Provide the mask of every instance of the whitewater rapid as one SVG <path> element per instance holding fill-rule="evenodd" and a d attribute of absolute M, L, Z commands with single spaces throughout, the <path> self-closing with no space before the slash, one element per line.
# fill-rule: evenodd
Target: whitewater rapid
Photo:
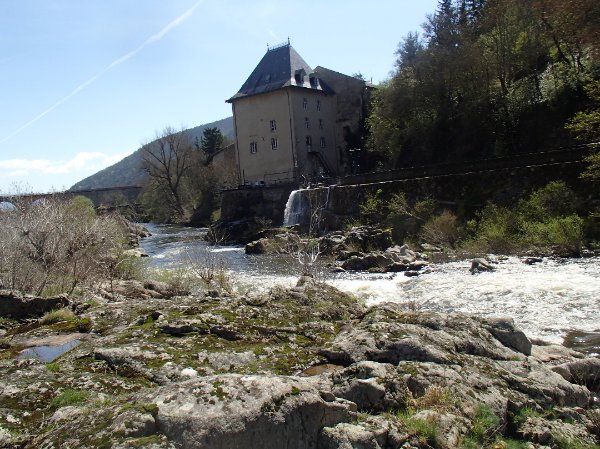
<path fill-rule="evenodd" d="M 367 305 L 388 301 L 400 303 L 412 310 L 470 313 L 485 316 L 510 316 L 528 336 L 559 344 L 566 336 L 574 332 L 600 335 L 600 258 L 576 259 L 545 259 L 538 264 L 528 265 L 515 257 L 508 257 L 498 263 L 494 272 L 473 275 L 469 274 L 470 261 L 435 264 L 418 277 L 406 277 L 402 273 L 388 274 L 346 273 L 325 275 L 325 281 L 343 291 L 364 299 Z M 190 255 L 208 252 L 220 258 L 241 292 L 266 289 L 275 285 L 294 286 L 299 273 L 285 256 L 247 256 L 242 247 L 207 247 L 202 238 L 205 231 L 182 227 L 149 225 L 153 236 L 143 241 L 142 246 L 150 256 L 150 265 L 161 268 L 180 268 L 189 265 Z"/>

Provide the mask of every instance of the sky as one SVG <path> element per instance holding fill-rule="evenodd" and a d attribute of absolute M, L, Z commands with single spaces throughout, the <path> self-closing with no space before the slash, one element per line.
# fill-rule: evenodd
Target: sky
<path fill-rule="evenodd" d="M 435 11 L 438 0 L 376 0 L 371 2 L 350 0 L 327 0 L 308 2 L 277 0 L 0 0 L 0 193 L 61 191 L 132 153 L 167 127 L 189 128 L 231 116 L 231 105 L 224 101 L 235 94 L 266 52 L 268 47 L 289 41 L 311 67 L 322 66 L 351 75 L 359 72 L 375 84 L 387 80 L 393 67 L 398 44 L 410 31 L 419 31 L 427 16 Z"/>

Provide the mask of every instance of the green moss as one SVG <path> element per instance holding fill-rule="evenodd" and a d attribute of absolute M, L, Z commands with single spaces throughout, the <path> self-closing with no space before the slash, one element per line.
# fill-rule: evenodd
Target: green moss
<path fill-rule="evenodd" d="M 523 407 L 517 414 L 513 416 L 512 420 L 514 424 L 518 427 L 525 423 L 529 417 L 539 417 L 542 415 L 534 409 L 527 407 Z"/>
<path fill-rule="evenodd" d="M 565 436 L 560 435 L 553 438 L 556 449 L 600 449 L 599 445 L 587 442 L 574 438 L 569 438 Z"/>
<path fill-rule="evenodd" d="M 55 397 L 51 401 L 50 405 L 58 408 L 68 406 L 79 405 L 84 404 L 88 400 L 90 395 L 88 391 L 77 390 L 69 389 L 65 389 Z"/>
<path fill-rule="evenodd" d="M 153 435 L 147 436 L 134 439 L 127 442 L 128 447 L 137 448 L 142 448 L 148 446 L 162 444 L 164 437 L 157 434 Z"/>
<path fill-rule="evenodd" d="M 438 424 L 432 419 L 419 419 L 412 417 L 405 421 L 406 426 L 417 436 L 421 444 L 426 444 L 435 448 L 439 447 L 440 431 Z"/>
<path fill-rule="evenodd" d="M 47 363 L 45 366 L 48 371 L 55 373 L 60 371 L 60 366 L 56 363 Z"/>
<path fill-rule="evenodd" d="M 222 381 L 215 381 L 212 385 L 213 387 L 212 392 L 211 390 L 210 395 L 215 397 L 219 399 L 221 401 L 228 399 L 231 397 L 228 393 L 224 391 L 222 387 L 223 383 Z"/>
<path fill-rule="evenodd" d="M 500 418 L 494 414 L 490 407 L 484 404 L 479 404 L 476 409 L 474 421 L 470 432 L 470 436 L 480 443 L 484 444 L 492 441 L 498 433 L 501 422 Z"/>

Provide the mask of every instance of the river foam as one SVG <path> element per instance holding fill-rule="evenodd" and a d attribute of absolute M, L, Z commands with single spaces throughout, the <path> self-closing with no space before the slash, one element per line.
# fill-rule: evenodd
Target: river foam
<path fill-rule="evenodd" d="M 417 277 L 407 277 L 401 274 L 344 273 L 326 276 L 326 281 L 337 288 L 362 298 L 369 304 L 391 301 L 400 303 L 411 309 L 432 311 L 469 313 L 486 316 L 510 316 L 527 335 L 560 344 L 570 332 L 600 333 L 600 258 L 582 259 L 546 259 L 535 265 L 524 264 L 518 258 L 510 257 L 499 262 L 494 272 L 471 275 L 468 270 L 471 264 L 467 261 L 435 264 L 425 273 Z M 223 264 L 239 285 L 242 291 L 268 289 L 275 285 L 292 286 L 298 276 L 298 268 L 283 256 L 247 256 L 242 247 L 208 247 L 203 238 L 204 230 L 167 226 L 150 225 L 153 236 L 142 241 L 142 247 L 150 256 L 150 264 L 160 268 L 184 268 L 190 260 L 207 252 L 221 258 Z"/>

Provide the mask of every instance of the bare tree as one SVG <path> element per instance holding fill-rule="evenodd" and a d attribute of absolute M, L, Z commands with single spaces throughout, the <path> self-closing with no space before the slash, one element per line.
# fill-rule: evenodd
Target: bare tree
<path fill-rule="evenodd" d="M 162 132 L 157 134 L 156 140 L 144 146 L 142 167 L 155 182 L 157 186 L 169 195 L 173 201 L 172 207 L 177 215 L 184 217 L 183 182 L 186 174 L 194 164 L 194 148 L 192 142 L 183 131 L 177 131 L 170 127 L 166 127 Z"/>

